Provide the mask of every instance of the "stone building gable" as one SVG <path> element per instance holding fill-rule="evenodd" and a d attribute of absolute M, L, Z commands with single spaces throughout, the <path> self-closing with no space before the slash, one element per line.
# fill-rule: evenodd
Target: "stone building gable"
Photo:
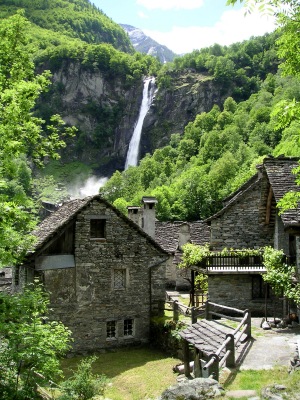
<path fill-rule="evenodd" d="M 99 196 L 94 196 L 87 199 L 68 202 L 44 221 L 35 232 L 38 238 L 36 249 L 28 258 L 28 266 L 34 266 L 46 288 L 51 294 L 50 300 L 54 319 L 59 319 L 72 330 L 74 339 L 74 351 L 79 352 L 147 342 L 149 338 L 150 316 L 162 312 L 165 295 L 165 269 L 169 254 L 135 224 Z M 70 254 L 57 254 L 58 249 L 69 249 Z M 66 256 L 74 260 L 69 264 L 64 261 Z M 60 244 L 64 240 L 64 247 Z M 69 246 L 72 241 L 74 246 Z"/>
<path fill-rule="evenodd" d="M 266 223 L 266 207 L 269 191 L 269 184 L 265 174 L 258 174 L 252 179 L 231 197 L 224 208 L 206 221 L 211 224 L 211 238 L 210 243 L 213 250 L 221 250 L 225 247 L 238 249 L 247 248 L 258 248 L 264 246 L 273 244 L 275 207 L 274 199 L 271 203 L 271 214 L 269 219 Z"/>
<path fill-rule="evenodd" d="M 91 201 L 96 200 L 103 203 L 107 207 L 111 209 L 117 216 L 125 221 L 129 225 L 143 235 L 160 251 L 167 252 L 155 241 L 148 235 L 143 230 L 107 201 L 97 194 L 96 196 L 90 196 L 83 199 L 77 199 L 66 202 L 56 211 L 51 214 L 39 224 L 37 228 L 32 233 L 37 239 L 31 251 L 32 254 L 44 246 L 42 245 L 48 244 L 50 239 L 62 233 L 69 222 L 73 220 L 79 212 L 89 205 Z"/>

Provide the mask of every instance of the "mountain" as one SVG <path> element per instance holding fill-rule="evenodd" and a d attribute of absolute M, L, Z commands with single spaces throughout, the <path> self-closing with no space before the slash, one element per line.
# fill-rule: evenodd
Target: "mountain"
<path fill-rule="evenodd" d="M 88 43 L 94 44 L 105 43 L 111 44 L 116 49 L 133 54 L 134 50 L 128 37 L 122 28 L 108 17 L 99 9 L 88 0 L 25 0 L 1 0 L 0 5 L 0 19 L 5 18 L 13 14 L 18 10 L 23 9 L 27 19 L 37 26 L 72 38 L 76 38 Z"/>
<path fill-rule="evenodd" d="M 135 49 L 140 52 L 159 58 L 162 63 L 174 61 L 173 60 L 177 55 L 165 46 L 160 44 L 148 36 L 144 34 L 142 30 L 133 26 L 124 24 L 119 24 L 128 34 L 131 42 Z"/>

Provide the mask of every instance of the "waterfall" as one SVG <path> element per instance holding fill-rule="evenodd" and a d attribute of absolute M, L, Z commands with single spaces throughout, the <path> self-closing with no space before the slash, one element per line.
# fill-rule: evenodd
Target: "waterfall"
<path fill-rule="evenodd" d="M 144 83 L 142 103 L 140 108 L 139 115 L 129 146 L 125 166 L 125 170 L 130 166 L 136 166 L 138 162 L 138 157 L 140 141 L 141 135 L 144 119 L 147 113 L 150 108 L 153 98 L 155 86 L 155 77 L 145 79 Z"/>

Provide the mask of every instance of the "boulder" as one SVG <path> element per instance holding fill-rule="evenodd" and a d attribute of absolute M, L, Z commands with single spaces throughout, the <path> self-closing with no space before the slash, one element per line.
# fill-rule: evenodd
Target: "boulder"
<path fill-rule="evenodd" d="M 216 380 L 209 378 L 196 378 L 196 379 L 184 381 L 165 390 L 162 394 L 159 400 L 201 400 L 212 399 L 222 395 L 225 391 L 223 389 Z"/>

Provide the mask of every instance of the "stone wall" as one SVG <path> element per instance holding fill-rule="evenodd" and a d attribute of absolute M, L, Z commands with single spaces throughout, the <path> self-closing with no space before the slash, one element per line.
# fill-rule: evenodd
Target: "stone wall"
<path fill-rule="evenodd" d="M 131 344 L 135 344 L 147 342 L 149 338 L 150 318 L 152 313 L 158 313 L 162 311 L 165 294 L 165 261 L 168 256 L 161 251 L 143 234 L 104 203 L 94 200 L 82 212 L 77 215 L 75 241 L 75 261 L 76 267 L 62 270 L 44 271 L 44 280 L 47 289 L 51 291 L 51 306 L 53 310 L 53 315 L 67 325 L 73 333 L 74 341 L 73 349 L 77 352 L 82 352 Z M 97 217 L 106 221 L 106 231 L 105 238 L 90 238 L 90 220 Z M 107 324 L 111 320 L 115 326 L 115 337 L 107 337 Z M 124 321 L 133 320 L 132 334 L 124 334 Z M 116 287 L 115 278 L 120 273 L 124 280 L 124 287 Z"/>
<path fill-rule="evenodd" d="M 271 217 L 269 223 L 266 223 L 266 206 L 269 189 L 269 184 L 264 176 L 244 192 L 242 196 L 230 204 L 221 212 L 216 217 L 211 220 L 211 245 L 214 250 L 222 250 L 224 247 L 237 249 L 248 248 L 258 248 L 268 245 L 273 246 L 274 242 L 275 206 L 273 199 Z"/>
<path fill-rule="evenodd" d="M 257 299 L 252 299 L 252 277 L 255 275 L 249 274 L 219 274 L 217 275 L 208 275 L 209 295 L 209 301 L 231 307 L 243 310 L 247 309 L 251 311 L 252 316 L 264 316 L 265 312 L 265 298 Z M 282 307 L 281 302 L 272 297 L 268 299 L 268 316 L 273 315 L 274 309 L 274 304 L 277 315 L 275 316 L 282 316 Z"/>

